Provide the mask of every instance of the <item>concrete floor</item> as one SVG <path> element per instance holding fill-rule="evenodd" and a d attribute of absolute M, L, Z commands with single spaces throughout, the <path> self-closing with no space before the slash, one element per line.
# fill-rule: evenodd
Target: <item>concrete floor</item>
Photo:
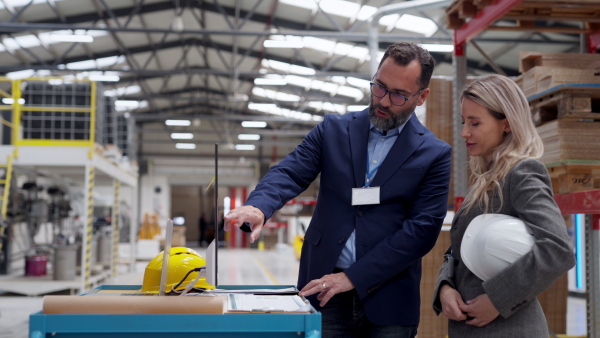
<path fill-rule="evenodd" d="M 261 251 L 246 249 L 219 249 L 219 283 L 226 285 L 294 285 L 296 281 L 298 265 L 291 248 L 281 248 L 277 250 Z M 0 291 L 0 338 L 28 338 L 29 314 L 41 311 L 43 296 L 29 297 Z M 574 336 L 586 336 L 586 305 L 584 299 L 570 297 L 568 301 L 568 315 L 567 334 Z M 120 285 L 131 284 L 142 284 L 143 272 L 147 262 L 137 262 L 134 272 L 127 272 L 127 266 L 120 266 L 121 273 L 116 277 L 103 283 Z M 196 248 L 203 255 L 204 249 Z"/>

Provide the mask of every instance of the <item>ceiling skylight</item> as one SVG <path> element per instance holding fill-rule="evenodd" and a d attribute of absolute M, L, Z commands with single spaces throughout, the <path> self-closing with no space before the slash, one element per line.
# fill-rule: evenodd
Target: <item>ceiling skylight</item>
<path fill-rule="evenodd" d="M 248 109 L 259 111 L 270 114 L 275 115 L 283 116 L 289 118 L 308 121 L 312 120 L 315 121 L 322 121 L 322 117 L 317 115 L 313 115 L 308 113 L 296 111 L 278 107 L 278 106 L 270 104 L 268 105 L 257 104 L 253 103 L 249 103 Z"/>
<path fill-rule="evenodd" d="M 280 101 L 297 102 L 301 100 L 301 97 L 297 95 L 289 94 L 282 92 L 275 91 L 257 87 L 252 88 L 252 94 L 258 96 L 268 98 L 274 100 Z"/>
<path fill-rule="evenodd" d="M 377 11 L 376 7 L 366 5 L 362 6 L 355 2 L 342 0 L 323 0 L 319 1 L 303 0 L 279 0 L 279 3 L 315 11 L 319 8 L 326 13 L 347 18 L 355 18 L 359 21 L 365 21 L 370 20 Z M 395 28 L 420 33 L 428 37 L 434 34 L 438 29 L 434 22 L 429 19 L 407 14 L 405 14 L 400 17 L 397 13 L 380 18 L 379 25 L 386 26 L 390 29 Z"/>
<path fill-rule="evenodd" d="M 276 70 L 284 72 L 305 75 L 313 75 L 317 73 L 314 69 L 306 67 L 294 65 L 288 63 L 272 60 L 266 59 L 262 59 L 262 66 L 266 68 L 270 68 Z"/>
<path fill-rule="evenodd" d="M 437 25 L 433 21 L 429 19 L 408 14 L 403 14 L 400 18 L 396 24 L 395 27 L 399 29 L 410 31 L 422 34 L 427 37 L 432 36 L 438 29 Z"/>

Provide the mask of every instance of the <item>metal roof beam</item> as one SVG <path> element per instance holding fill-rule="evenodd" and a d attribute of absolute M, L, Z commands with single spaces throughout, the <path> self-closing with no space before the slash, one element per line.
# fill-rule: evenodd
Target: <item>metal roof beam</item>
<path fill-rule="evenodd" d="M 137 123 L 141 124 L 151 122 L 163 121 L 167 119 L 173 119 L 182 118 L 182 119 L 199 117 L 203 120 L 216 120 L 239 121 L 254 121 L 277 122 L 293 122 L 299 124 L 317 125 L 320 121 L 290 119 L 286 117 L 273 115 L 245 115 L 240 112 L 235 112 L 235 114 L 221 115 L 194 115 L 190 113 L 184 114 L 181 113 L 166 115 L 158 113 L 133 114 L 134 117 Z M 170 111 L 174 111 L 172 110 L 165 110 L 162 112 Z"/>

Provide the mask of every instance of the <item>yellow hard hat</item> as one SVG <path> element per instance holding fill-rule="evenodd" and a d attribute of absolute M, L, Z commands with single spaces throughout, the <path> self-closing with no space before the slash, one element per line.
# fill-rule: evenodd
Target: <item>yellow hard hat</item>
<path fill-rule="evenodd" d="M 206 268 L 206 260 L 194 250 L 186 247 L 173 247 L 170 251 L 166 292 L 171 292 L 173 287 L 177 287 L 178 290 L 182 290 L 187 285 L 192 282 L 197 278 L 199 271 L 193 269 Z M 140 291 L 146 293 L 158 293 L 160 289 L 160 284 L 162 269 L 164 250 L 151 260 L 146 267 L 145 270 L 142 287 Z M 215 286 L 208 284 L 205 277 L 201 277 L 193 288 L 210 289 L 214 289 Z"/>

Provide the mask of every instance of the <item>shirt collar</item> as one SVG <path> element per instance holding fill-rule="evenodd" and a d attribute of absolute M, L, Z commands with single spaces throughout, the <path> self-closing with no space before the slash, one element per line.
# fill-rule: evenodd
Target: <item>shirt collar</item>
<path fill-rule="evenodd" d="M 397 128 L 395 128 L 391 130 L 389 130 L 385 136 L 396 136 L 401 132 L 403 128 L 406 124 L 406 121 L 405 123 L 401 125 Z M 383 137 L 383 130 L 380 128 L 376 128 L 370 121 L 370 130 L 377 133 L 382 135 Z"/>

